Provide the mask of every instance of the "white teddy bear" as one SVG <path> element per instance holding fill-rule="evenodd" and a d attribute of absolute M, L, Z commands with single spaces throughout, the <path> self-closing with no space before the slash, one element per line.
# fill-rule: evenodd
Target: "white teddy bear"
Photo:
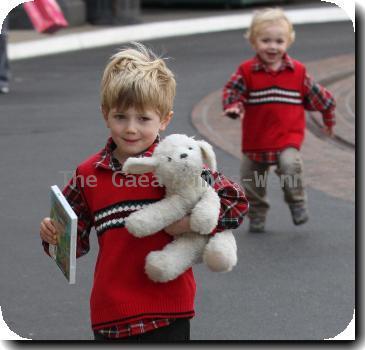
<path fill-rule="evenodd" d="M 237 246 L 232 233 L 229 229 L 209 237 L 210 232 L 217 226 L 220 209 L 220 199 L 216 192 L 201 176 L 203 169 L 203 164 L 207 164 L 212 171 L 216 171 L 216 158 L 212 146 L 204 141 L 199 141 L 182 134 L 174 134 L 168 136 L 157 145 L 152 157 L 128 158 L 123 167 L 123 172 L 129 174 L 139 174 L 154 172 L 159 184 L 166 187 L 166 194 L 165 198 L 131 214 L 125 221 L 126 229 L 136 237 L 143 237 L 151 235 L 190 214 L 190 225 L 193 232 L 175 236 L 173 241 L 165 246 L 162 250 L 149 253 L 146 259 L 145 270 L 150 279 L 156 282 L 165 282 L 175 279 L 194 264 L 203 260 L 212 271 L 221 272 L 231 271 L 237 262 Z"/>

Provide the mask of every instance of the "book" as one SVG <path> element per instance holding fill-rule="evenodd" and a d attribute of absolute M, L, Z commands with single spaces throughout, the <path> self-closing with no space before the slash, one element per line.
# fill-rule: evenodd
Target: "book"
<path fill-rule="evenodd" d="M 77 216 L 56 184 L 55 186 L 51 186 L 50 197 L 51 202 L 50 217 L 53 221 L 57 232 L 57 245 L 49 245 L 49 253 L 63 273 L 70 284 L 74 284 L 76 277 L 76 251 L 77 229 Z"/>

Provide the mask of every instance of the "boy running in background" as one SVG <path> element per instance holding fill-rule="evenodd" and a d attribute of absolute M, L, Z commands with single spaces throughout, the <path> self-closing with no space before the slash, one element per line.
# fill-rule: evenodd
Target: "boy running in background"
<path fill-rule="evenodd" d="M 300 152 L 305 130 L 305 110 L 318 111 L 322 113 L 325 133 L 329 136 L 333 135 L 335 101 L 331 93 L 312 79 L 307 73 L 304 64 L 287 55 L 287 50 L 294 41 L 295 35 L 292 24 L 281 9 L 270 8 L 257 12 L 254 16 L 247 34 L 247 38 L 256 54 L 253 58 L 241 63 L 237 70 L 223 88 L 223 103 L 224 115 L 234 119 L 240 117 L 242 121 L 242 150 L 241 179 L 250 207 L 248 215 L 250 220 L 250 232 L 265 232 L 265 221 L 269 205 L 266 195 L 266 180 L 264 184 L 256 180 L 261 177 L 265 180 L 269 166 L 277 165 L 276 173 L 282 178 L 284 198 L 288 205 L 295 225 L 303 224 L 308 220 L 307 199 L 303 183 L 303 167 Z"/>

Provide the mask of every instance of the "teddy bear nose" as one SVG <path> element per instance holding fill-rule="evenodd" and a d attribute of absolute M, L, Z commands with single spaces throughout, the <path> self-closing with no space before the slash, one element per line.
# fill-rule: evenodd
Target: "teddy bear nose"
<path fill-rule="evenodd" d="M 187 157 L 189 155 L 185 153 L 184 153 L 180 155 L 181 160 L 182 159 Z"/>

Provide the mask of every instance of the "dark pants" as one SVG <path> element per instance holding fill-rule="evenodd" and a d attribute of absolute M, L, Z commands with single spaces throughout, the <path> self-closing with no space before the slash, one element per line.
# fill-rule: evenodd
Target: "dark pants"
<path fill-rule="evenodd" d="M 9 68 L 9 63 L 7 55 L 7 29 L 8 21 L 9 20 L 5 19 L 0 37 L 0 88 L 3 87 L 7 87 L 8 85 L 9 77 L 10 73 Z"/>
<path fill-rule="evenodd" d="M 94 337 L 96 341 L 113 341 L 126 342 L 137 343 L 160 342 L 181 342 L 190 340 L 190 319 L 182 318 L 175 321 L 168 326 L 162 327 L 152 331 L 147 332 L 142 334 L 129 337 L 122 338 L 116 339 L 108 338 L 94 332 Z"/>

